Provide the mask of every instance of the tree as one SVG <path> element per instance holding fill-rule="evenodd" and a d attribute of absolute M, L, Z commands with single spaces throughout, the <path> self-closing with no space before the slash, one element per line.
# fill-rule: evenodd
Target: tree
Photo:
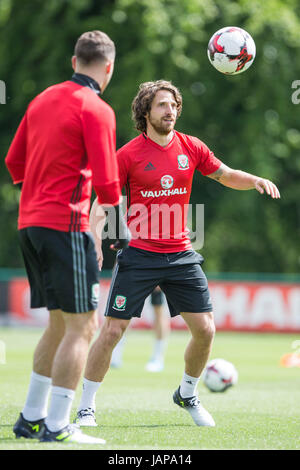
<path fill-rule="evenodd" d="M 228 189 L 196 174 L 191 201 L 205 204 L 205 244 L 202 252 L 206 260 L 206 271 L 299 272 L 300 196 L 299 176 L 300 170 L 300 133 L 298 129 L 298 105 L 292 102 L 292 83 L 300 77 L 299 3 L 295 0 L 238 1 L 206 0 L 120 0 L 111 1 L 81 0 L 39 1 L 3 0 L 0 4 L 0 52 L 3 59 L 0 68 L 0 78 L 7 84 L 8 94 L 7 104 L 1 107 L 1 148 L 4 156 L 18 122 L 30 99 L 48 85 L 68 78 L 71 74 L 70 58 L 75 40 L 86 29 L 104 29 L 114 40 L 118 49 L 114 77 L 103 98 L 114 107 L 117 117 L 118 147 L 136 135 L 131 119 L 131 103 L 140 82 L 164 78 L 170 80 L 182 91 L 184 103 L 183 113 L 178 121 L 177 129 L 200 138 L 229 166 L 272 179 L 281 190 L 282 200 L 274 201 L 253 191 L 239 192 Z M 209 63 L 206 52 L 208 40 L 216 30 L 227 25 L 237 25 L 247 30 L 256 41 L 257 56 L 252 67 L 245 73 L 234 77 L 221 75 Z M 12 187 L 6 170 L 3 166 L 0 173 L 1 185 L 1 226 L 7 229 L 0 239 L 0 265 L 20 266 L 20 258 L 15 255 L 15 226 L 18 191 Z"/>

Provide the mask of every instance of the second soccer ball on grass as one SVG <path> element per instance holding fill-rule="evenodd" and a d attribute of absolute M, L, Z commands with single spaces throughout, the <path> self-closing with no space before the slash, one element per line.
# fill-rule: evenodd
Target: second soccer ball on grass
<path fill-rule="evenodd" d="M 215 392 L 223 392 L 237 383 L 238 377 L 238 372 L 233 364 L 223 359 L 213 359 L 207 363 L 206 367 L 203 373 L 203 381 L 206 386 L 210 391 Z"/>

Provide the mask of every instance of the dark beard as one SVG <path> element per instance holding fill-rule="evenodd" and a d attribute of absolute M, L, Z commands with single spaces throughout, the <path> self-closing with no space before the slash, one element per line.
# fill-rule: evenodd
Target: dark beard
<path fill-rule="evenodd" d="M 172 123 L 171 128 L 167 128 L 167 127 L 160 124 L 156 121 L 152 120 L 151 116 L 149 116 L 149 121 L 152 126 L 156 132 L 160 135 L 167 135 L 171 132 L 173 131 L 175 123 L 176 122 Z"/>

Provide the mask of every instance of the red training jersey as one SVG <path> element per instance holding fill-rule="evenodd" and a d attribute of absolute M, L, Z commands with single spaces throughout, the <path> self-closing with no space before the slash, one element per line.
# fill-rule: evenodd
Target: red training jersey
<path fill-rule="evenodd" d="M 187 227 L 187 212 L 192 186 L 193 175 L 196 169 L 204 175 L 208 175 L 216 171 L 220 166 L 222 162 L 214 156 L 213 152 L 198 138 L 186 135 L 175 131 L 173 138 L 166 147 L 160 146 L 142 133 L 117 151 L 121 187 L 126 186 L 128 212 L 127 218 L 132 237 L 129 246 L 155 252 L 178 252 L 192 249 Z"/>
<path fill-rule="evenodd" d="M 63 231 L 89 231 L 89 214 L 91 193 L 93 184 L 100 204 L 110 204 L 115 205 L 119 203 L 121 194 L 116 153 L 116 125 L 114 111 L 91 88 L 67 81 L 48 88 L 34 99 L 29 105 L 12 142 L 5 160 L 14 183 L 23 182 L 20 202 L 18 228 L 20 229 L 31 226 L 41 226 Z"/>

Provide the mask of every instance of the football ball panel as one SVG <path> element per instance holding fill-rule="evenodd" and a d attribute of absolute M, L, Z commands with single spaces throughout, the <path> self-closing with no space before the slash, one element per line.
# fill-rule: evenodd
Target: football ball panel
<path fill-rule="evenodd" d="M 254 61 L 256 53 L 256 48 L 253 38 L 244 30 L 237 27 L 226 27 L 219 30 L 213 35 L 208 44 L 208 49 L 207 51 L 209 60 L 214 67 L 221 73 L 235 75 L 246 71 Z"/>

